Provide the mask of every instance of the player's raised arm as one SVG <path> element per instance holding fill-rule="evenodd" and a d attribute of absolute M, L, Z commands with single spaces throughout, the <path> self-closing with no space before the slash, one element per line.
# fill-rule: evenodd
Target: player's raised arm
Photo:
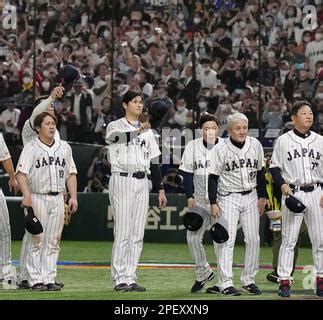
<path fill-rule="evenodd" d="M 42 101 L 35 107 L 29 120 L 32 127 L 33 129 L 33 125 L 35 117 L 43 112 L 44 112 L 48 111 L 53 112 L 53 109 L 51 105 L 54 101 L 62 97 L 64 93 L 64 87 L 62 86 L 56 86 L 52 91 L 49 97 Z M 40 98 L 37 99 L 41 99 L 41 96 Z"/>

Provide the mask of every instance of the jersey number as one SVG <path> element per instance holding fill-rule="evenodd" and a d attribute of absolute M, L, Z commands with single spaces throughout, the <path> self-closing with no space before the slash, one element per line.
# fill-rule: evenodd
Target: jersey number
<path fill-rule="evenodd" d="M 59 170 L 59 178 L 63 179 L 64 177 L 64 170 Z"/>
<path fill-rule="evenodd" d="M 249 175 L 251 180 L 255 179 L 257 173 L 255 170 L 254 172 L 250 172 Z"/>

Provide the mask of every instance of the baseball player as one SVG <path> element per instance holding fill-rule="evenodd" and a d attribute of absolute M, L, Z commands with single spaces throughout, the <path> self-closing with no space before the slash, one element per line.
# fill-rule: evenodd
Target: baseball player
<path fill-rule="evenodd" d="M 208 178 L 208 171 L 210 164 L 209 156 L 211 149 L 224 143 L 222 138 L 218 138 L 219 124 L 217 118 L 213 115 L 205 113 L 200 117 L 199 127 L 202 132 L 202 137 L 191 141 L 187 144 L 184 151 L 179 169 L 183 171 L 185 193 L 187 197 L 188 207 L 193 208 L 197 206 L 201 207 L 210 213 L 210 207 L 207 190 Z M 206 282 L 210 281 L 214 278 L 214 274 L 209 264 L 206 259 L 205 251 L 202 243 L 204 234 L 206 230 L 210 229 L 215 222 L 215 218 L 210 215 L 205 217 L 201 228 L 196 231 L 187 230 L 186 238 L 190 251 L 195 263 L 197 278 L 190 292 L 195 293 L 201 291 Z"/>
<path fill-rule="evenodd" d="M 64 222 L 64 193 L 66 184 L 71 196 L 69 201 L 69 205 L 72 212 L 77 211 L 77 194 L 76 169 L 73 162 L 71 148 L 67 142 L 61 140 L 55 141 L 54 137 L 56 129 L 56 117 L 48 112 L 44 112 L 34 118 L 34 126 L 38 133 L 38 137 L 25 145 L 19 159 L 16 171 L 16 176 L 23 195 L 22 206 L 27 208 L 32 206 L 36 216 L 43 226 L 44 232 L 38 235 L 27 234 L 26 248 L 27 252 L 26 261 L 26 267 L 29 279 L 28 281 L 33 291 L 57 291 L 61 289 L 60 285 L 55 284 L 56 268 L 56 264 L 59 252 L 59 243 Z"/>
<path fill-rule="evenodd" d="M 259 267 L 259 252 L 260 248 L 259 227 L 259 215 L 264 213 L 266 192 L 265 171 L 263 167 L 264 155 L 262 146 L 258 140 L 252 137 L 247 136 L 248 130 L 248 119 L 244 114 L 238 113 L 229 116 L 227 120 L 230 137 L 226 139 L 224 144 L 212 150 L 210 156 L 211 162 L 209 172 L 210 172 L 208 184 L 209 196 L 211 207 L 211 212 L 213 216 L 217 216 L 222 215 L 228 222 L 228 226 L 229 240 L 221 244 L 216 244 L 217 258 L 217 262 L 219 273 L 219 287 L 215 286 L 206 290 L 215 293 L 220 292 L 225 295 L 236 296 L 242 294 L 233 285 L 233 275 L 232 270 L 233 254 L 238 222 L 240 219 L 244 234 L 246 247 L 245 258 L 245 268 L 241 275 L 242 288 L 249 293 L 257 295 L 262 293 L 255 283 L 255 277 Z"/>
<path fill-rule="evenodd" d="M 46 111 L 50 112 L 54 114 L 53 103 L 58 99 L 62 97 L 65 91 L 63 86 L 56 86 L 51 92 L 50 96 L 46 98 L 43 96 L 36 99 L 35 103 L 35 107 L 30 118 L 25 121 L 22 132 L 22 137 L 23 145 L 25 145 L 36 138 L 37 138 L 37 132 L 34 127 L 33 123 L 36 116 Z M 29 289 L 28 276 L 25 265 L 26 251 L 26 239 L 27 235 L 25 232 L 22 242 L 20 257 L 20 261 L 19 284 L 18 282 L 19 289 Z M 60 135 L 57 129 L 55 132 L 55 139 L 56 141 L 60 140 Z M 63 287 L 64 284 L 56 282 Z"/>
<path fill-rule="evenodd" d="M 109 196 L 114 218 L 114 241 L 112 250 L 111 271 L 115 291 L 146 291 L 144 287 L 136 283 L 136 270 L 142 249 L 145 225 L 148 211 L 149 197 L 149 187 L 147 175 L 151 174 L 154 187 L 159 189 L 159 207 L 164 208 L 167 202 L 161 181 L 161 177 L 158 162 L 160 151 L 148 122 L 141 123 L 138 119 L 142 112 L 143 108 L 141 93 L 128 90 L 123 97 L 123 107 L 125 111 L 125 117 L 112 122 L 107 126 L 106 139 L 109 149 L 109 157 L 112 175 L 109 182 Z"/>
<path fill-rule="evenodd" d="M 12 273 L 11 266 L 11 232 L 10 227 L 9 214 L 4 194 L 0 186 L 0 251 L 0 261 L 1 273 L 3 280 L 6 284 L 8 286 L 12 288 L 16 288 L 16 281 Z M 18 191 L 18 186 L 17 181 L 15 177 L 13 165 L 10 154 L 4 139 L 2 133 L 0 133 L 0 160 L 5 170 L 9 176 L 8 187 L 9 185 L 9 192 L 14 191 L 16 195 Z"/>
<path fill-rule="evenodd" d="M 323 181 L 323 137 L 309 130 L 313 123 L 313 114 L 310 103 L 306 101 L 300 101 L 295 103 L 291 110 L 292 120 L 294 124 L 294 130 L 287 132 L 278 138 L 274 147 L 270 169 L 274 182 L 281 188 L 282 194 L 282 242 L 279 253 L 278 262 L 278 273 L 280 280 L 280 284 L 278 294 L 282 297 L 290 297 L 291 275 L 293 267 L 294 248 L 296 243 L 303 217 L 308 228 L 308 232 L 312 245 L 313 257 L 316 280 L 316 296 L 323 296 L 323 217 L 321 213 L 322 200 L 320 183 Z M 293 194 L 301 200 L 307 208 L 301 213 L 295 213 L 289 210 L 285 205 L 285 199 L 289 194 Z"/>

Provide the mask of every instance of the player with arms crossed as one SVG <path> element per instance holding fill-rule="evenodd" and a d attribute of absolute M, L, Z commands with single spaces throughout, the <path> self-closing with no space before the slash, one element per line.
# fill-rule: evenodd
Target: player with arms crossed
<path fill-rule="evenodd" d="M 149 202 L 149 182 L 147 177 L 151 172 L 154 188 L 159 189 L 159 207 L 164 208 L 167 202 L 162 185 L 160 170 L 158 163 L 160 152 L 158 145 L 148 122 L 140 123 L 138 119 L 142 113 L 143 107 L 141 93 L 128 90 L 123 97 L 123 107 L 125 111 L 125 117 L 112 122 L 107 126 L 106 139 L 109 149 L 109 157 L 112 175 L 109 182 L 109 196 L 114 218 L 114 241 L 112 251 L 111 271 L 113 284 L 116 291 L 146 291 L 144 287 L 136 283 L 136 271 L 143 245 L 143 240 Z"/>
<path fill-rule="evenodd" d="M 186 193 L 188 206 L 190 208 L 201 207 L 210 213 L 210 207 L 207 190 L 208 180 L 208 171 L 210 164 L 209 155 L 212 149 L 219 146 L 224 143 L 222 138 L 218 138 L 219 126 L 217 118 L 211 114 L 203 114 L 200 119 L 199 126 L 202 132 L 202 137 L 192 140 L 186 146 L 182 158 L 181 164 L 179 168 L 183 172 L 185 193 Z M 214 274 L 209 264 L 206 259 L 205 251 L 202 243 L 204 234 L 206 230 L 210 229 L 215 222 L 215 218 L 210 215 L 204 217 L 202 226 L 196 231 L 187 230 L 186 236 L 188 245 L 196 266 L 197 279 L 191 289 L 191 293 L 196 293 L 202 290 L 206 282 L 210 281 L 214 278 Z"/>
<path fill-rule="evenodd" d="M 26 249 L 27 247 L 26 267 L 29 278 L 29 283 L 34 291 L 57 291 L 61 289 L 60 285 L 55 284 L 56 267 L 59 251 L 59 244 L 64 222 L 64 192 L 67 187 L 71 195 L 69 202 L 70 208 L 74 213 L 77 209 L 77 183 L 76 176 L 77 172 L 72 159 L 72 151 L 67 142 L 61 140 L 55 141 L 54 137 L 56 129 L 56 117 L 48 112 L 44 112 L 35 117 L 34 124 L 39 137 L 25 145 L 18 161 L 16 172 L 16 176 L 23 195 L 22 206 L 26 208 L 32 207 L 36 216 L 43 226 L 44 232 L 38 235 L 27 234 Z"/>
<path fill-rule="evenodd" d="M 270 169 L 274 182 L 280 187 L 283 195 L 282 200 L 282 242 L 279 253 L 277 270 L 280 281 L 278 294 L 282 297 L 289 297 L 291 285 L 291 274 L 293 267 L 294 248 L 296 243 L 303 217 L 308 229 L 308 233 L 311 240 L 316 281 L 316 296 L 323 296 L 323 216 L 321 212 L 320 206 L 323 207 L 323 199 L 320 185 L 323 181 L 323 137 L 310 130 L 313 123 L 313 114 L 310 103 L 306 101 L 298 101 L 293 106 L 291 112 L 294 125 L 294 130 L 287 132 L 278 138 L 274 147 Z M 294 194 L 306 207 L 305 211 L 298 213 L 289 210 L 285 203 L 287 196 Z"/>
<path fill-rule="evenodd" d="M 240 220 L 244 234 L 246 247 L 245 258 L 245 268 L 241 275 L 242 288 L 249 293 L 257 295 L 262 293 L 255 283 L 255 276 L 259 269 L 259 254 L 260 248 L 259 225 L 260 215 L 264 213 L 266 192 L 265 169 L 263 168 L 264 154 L 262 146 L 258 140 L 252 137 L 247 136 L 248 130 L 248 119 L 244 114 L 236 113 L 228 117 L 227 121 L 228 125 L 229 138 L 225 140 L 225 144 L 213 149 L 210 156 L 211 162 L 209 173 L 208 189 L 212 215 L 217 216 L 222 215 L 228 222 L 228 226 L 229 240 L 222 244 L 216 244 L 218 272 L 219 272 L 219 287 L 215 286 L 207 289 L 207 292 L 220 293 L 232 296 L 236 296 L 242 294 L 233 285 L 233 274 L 232 270 L 233 254 L 238 222 Z"/>

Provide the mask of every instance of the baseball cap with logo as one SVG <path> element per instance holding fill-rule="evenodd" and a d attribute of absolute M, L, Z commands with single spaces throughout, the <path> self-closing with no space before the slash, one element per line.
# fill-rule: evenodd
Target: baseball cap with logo
<path fill-rule="evenodd" d="M 40 222 L 34 214 L 33 208 L 32 207 L 28 207 L 30 208 L 26 209 L 28 213 L 27 214 L 25 218 L 25 227 L 28 232 L 34 235 L 37 235 L 43 232 L 43 228 Z"/>
<path fill-rule="evenodd" d="M 285 204 L 287 208 L 291 211 L 295 213 L 299 213 L 303 212 L 306 208 L 306 207 L 302 202 L 300 199 L 295 196 L 291 195 L 288 195 L 285 200 Z"/>
<path fill-rule="evenodd" d="M 196 207 L 188 210 L 188 212 L 184 215 L 183 219 L 183 223 L 187 230 L 194 231 L 195 231 L 199 230 L 203 223 L 204 217 L 205 217 L 210 214 L 207 211 L 201 207 Z"/>
<path fill-rule="evenodd" d="M 222 216 L 221 216 L 217 218 L 215 224 L 211 227 L 210 232 L 211 237 L 215 243 L 222 243 L 226 242 L 229 238 L 228 229 L 228 223 L 226 219 Z"/>

